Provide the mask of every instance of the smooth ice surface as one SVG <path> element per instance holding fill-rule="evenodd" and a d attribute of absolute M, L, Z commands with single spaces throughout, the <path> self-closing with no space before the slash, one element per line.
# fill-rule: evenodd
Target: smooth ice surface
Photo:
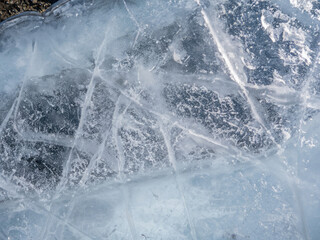
<path fill-rule="evenodd" d="M 27 13 L 3 22 L 0 26 L 0 239 L 22 240 L 137 239 L 180 239 L 207 240 L 240 239 L 317 240 L 320 235 L 320 113 L 320 6 L 318 0 L 180 0 L 75 0 L 60 1 L 43 15 Z"/>

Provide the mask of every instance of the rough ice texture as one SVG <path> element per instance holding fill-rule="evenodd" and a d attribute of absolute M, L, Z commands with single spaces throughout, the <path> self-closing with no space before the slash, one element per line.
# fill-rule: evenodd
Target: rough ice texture
<path fill-rule="evenodd" d="M 32 240 L 77 239 L 260 239 L 318 239 L 320 226 L 319 134 L 320 108 L 319 6 L 317 1 L 273 1 L 247 0 L 195 1 L 76 0 L 59 2 L 42 15 L 26 14 L 2 23 L 0 29 L 0 239 Z"/>

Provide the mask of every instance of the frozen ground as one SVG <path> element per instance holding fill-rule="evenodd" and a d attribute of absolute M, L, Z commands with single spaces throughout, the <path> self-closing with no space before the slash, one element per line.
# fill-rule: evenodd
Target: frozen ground
<path fill-rule="evenodd" d="M 0 31 L 0 239 L 23 240 L 124 239 L 188 239 L 211 240 L 234 239 L 290 239 L 317 240 L 320 235 L 320 127 L 320 57 L 320 7 L 318 1 L 310 0 L 261 1 L 249 0 L 142 1 L 128 0 L 75 0 L 60 1 L 44 14 L 28 13 L 1 23 Z"/>

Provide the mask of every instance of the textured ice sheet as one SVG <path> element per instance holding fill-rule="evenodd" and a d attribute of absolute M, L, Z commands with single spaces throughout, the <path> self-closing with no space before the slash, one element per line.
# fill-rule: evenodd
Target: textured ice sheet
<path fill-rule="evenodd" d="M 315 1 L 191 1 L 75 0 L 59 2 L 43 15 L 29 13 L 5 21 L 0 26 L 0 239 L 183 239 L 317 239 L 320 233 L 319 122 L 320 95 L 319 42 L 319 4 Z"/>

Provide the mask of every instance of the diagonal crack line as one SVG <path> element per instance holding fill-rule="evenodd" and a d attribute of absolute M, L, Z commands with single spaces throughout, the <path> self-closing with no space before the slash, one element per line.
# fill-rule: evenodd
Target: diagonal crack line
<path fill-rule="evenodd" d="M 83 132 L 83 127 L 85 123 L 86 120 L 87 110 L 90 104 L 90 102 L 92 98 L 95 86 L 95 77 L 97 76 L 99 69 L 100 64 L 103 62 L 104 58 L 104 49 L 107 42 L 107 37 L 109 32 L 108 28 L 105 32 L 105 33 L 104 37 L 98 49 L 97 54 L 95 61 L 95 67 L 92 73 L 92 75 L 88 85 L 88 89 L 86 93 L 82 108 L 81 109 L 81 116 L 79 124 L 76 132 L 74 141 L 71 148 L 69 155 L 64 168 L 63 169 L 62 178 L 57 188 L 57 193 L 60 193 L 62 191 L 68 180 L 68 175 L 71 167 L 72 161 L 72 157 L 73 151 L 77 144 L 80 137 Z"/>
<path fill-rule="evenodd" d="M 51 217 L 66 225 L 71 229 L 80 235 L 81 235 L 82 239 L 93 240 L 93 238 L 86 233 L 81 230 L 77 227 L 67 221 L 66 221 L 62 218 L 56 215 L 50 211 L 45 208 L 45 207 L 37 205 L 31 202 L 26 203 L 32 208 L 32 206 L 36 209 L 42 211 Z"/>
<path fill-rule="evenodd" d="M 3 131 L 4 131 L 6 126 L 10 119 L 12 115 L 13 114 L 18 102 L 18 101 L 19 100 L 15 99 L 11 107 L 3 121 L 0 125 L 0 138 Z"/>
<path fill-rule="evenodd" d="M 185 195 L 182 189 L 182 187 L 180 181 L 180 175 L 179 175 L 176 162 L 174 148 L 173 150 L 170 141 L 170 129 L 165 129 L 165 125 L 164 127 L 163 124 L 160 124 L 160 130 L 164 139 L 168 154 L 168 157 L 174 171 L 175 176 L 175 180 L 180 196 L 182 200 L 183 206 L 186 212 L 187 218 L 188 223 L 191 231 L 191 235 L 193 240 L 197 240 L 198 238 L 197 237 L 195 225 L 190 214 L 190 211 L 188 206 L 186 202 Z M 163 120 L 165 119 L 160 119 Z"/>
<path fill-rule="evenodd" d="M 134 40 L 134 42 L 132 46 L 134 47 L 135 46 L 141 32 L 141 27 L 135 16 L 133 14 L 129 8 L 126 2 L 126 0 L 123 0 L 123 3 L 131 19 L 136 25 L 138 29 L 138 31 Z"/>
<path fill-rule="evenodd" d="M 133 240 L 137 239 L 137 236 L 135 224 L 132 213 L 129 198 L 129 192 L 128 187 L 126 184 L 124 173 L 125 156 L 124 155 L 120 138 L 118 135 L 118 131 L 120 124 L 122 124 L 123 117 L 125 113 L 126 113 L 132 102 L 131 100 L 125 99 L 127 102 L 125 103 L 125 107 L 122 113 L 119 114 L 120 110 L 120 106 L 122 98 L 123 95 L 120 95 L 115 105 L 115 108 L 114 113 L 112 119 L 112 135 L 115 142 L 116 152 L 117 150 L 118 156 L 118 172 L 120 180 L 123 185 L 121 191 L 122 189 L 122 194 L 124 195 L 125 205 L 125 209 L 126 219 L 128 223 L 130 231 L 131 237 Z"/>
<path fill-rule="evenodd" d="M 109 86 L 118 90 L 121 95 L 130 101 L 146 111 L 151 114 L 158 117 L 163 118 L 167 121 L 168 121 L 174 126 L 176 126 L 184 131 L 189 135 L 196 138 L 203 140 L 216 146 L 220 147 L 224 149 L 229 149 L 230 151 L 231 147 L 230 146 L 226 146 L 222 143 L 210 137 L 197 132 L 195 129 L 189 128 L 176 121 L 175 121 L 169 116 L 158 111 L 153 109 L 153 107 L 130 96 L 129 94 L 122 90 L 118 87 L 111 83 L 101 76 L 100 76 Z"/>
<path fill-rule="evenodd" d="M 263 128 L 270 136 L 274 142 L 275 142 L 270 132 L 267 128 L 262 118 L 258 112 L 254 103 L 254 102 L 250 96 L 248 91 L 245 86 L 245 84 L 241 79 L 241 77 L 237 71 L 236 68 L 232 62 L 232 61 L 218 36 L 218 35 L 214 28 L 212 23 L 209 18 L 207 13 L 203 7 L 200 1 L 201 0 L 195 0 L 195 1 L 201 9 L 201 14 L 210 33 L 212 37 L 212 39 L 217 47 L 219 52 L 224 60 L 225 64 L 228 69 L 232 79 L 240 88 L 245 97 L 249 104 L 251 111 L 255 118 Z"/>

